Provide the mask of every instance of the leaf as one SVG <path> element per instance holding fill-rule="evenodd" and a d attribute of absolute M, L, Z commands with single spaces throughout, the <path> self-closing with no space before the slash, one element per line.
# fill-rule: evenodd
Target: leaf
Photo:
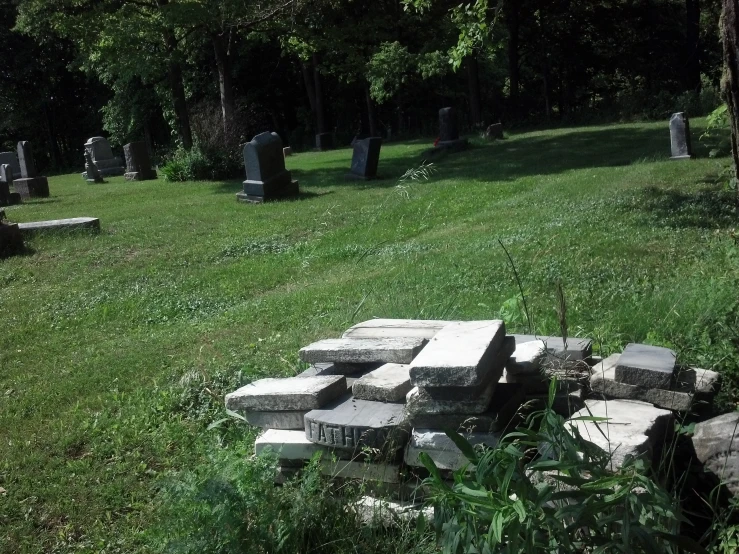
<path fill-rule="evenodd" d="M 458 433 L 455 430 L 447 429 L 443 431 L 454 443 L 468 460 L 474 464 L 478 464 L 478 456 L 471 444 Z"/>
<path fill-rule="evenodd" d="M 691 552 L 695 554 L 708 554 L 708 551 L 706 550 L 699 544 L 691 538 L 681 535 L 675 535 L 659 531 L 651 531 L 658 537 L 666 541 L 679 547 L 687 552 Z"/>

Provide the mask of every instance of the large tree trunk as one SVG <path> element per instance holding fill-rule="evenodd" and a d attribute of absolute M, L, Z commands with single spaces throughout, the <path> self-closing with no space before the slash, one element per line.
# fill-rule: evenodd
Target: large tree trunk
<path fill-rule="evenodd" d="M 365 93 L 365 98 L 367 109 L 368 120 L 370 136 L 373 137 L 379 137 L 380 135 L 376 115 L 374 103 L 371 97 L 369 85 L 365 83 L 364 91 Z"/>
<path fill-rule="evenodd" d="M 477 128 L 482 122 L 481 94 L 480 92 L 478 60 L 474 54 L 467 58 L 468 89 L 469 91 L 470 113 L 471 123 L 473 128 Z"/>
<path fill-rule="evenodd" d="M 506 3 L 507 10 L 506 12 L 508 32 L 509 33 L 508 48 L 509 82 L 509 100 L 511 112 L 515 115 L 517 112 L 519 100 L 519 75 L 520 71 L 519 64 L 519 8 L 517 0 L 512 0 Z"/>
<path fill-rule="evenodd" d="M 229 133 L 229 128 L 233 120 L 235 109 L 235 104 L 231 71 L 231 56 L 225 38 L 221 35 L 213 34 L 211 38 L 214 48 L 216 62 L 219 78 L 220 100 L 221 104 L 223 121 L 224 137 L 227 141 Z"/>
<path fill-rule="evenodd" d="M 316 114 L 317 134 L 326 133 L 326 123 L 323 94 L 322 85 L 322 81 L 319 69 L 319 60 L 317 54 L 313 54 L 314 74 L 315 110 Z"/>
<path fill-rule="evenodd" d="M 182 69 L 177 57 L 177 41 L 174 35 L 171 31 L 165 31 L 164 37 L 169 55 L 168 72 L 168 81 L 171 93 L 173 97 L 173 104 L 178 136 L 184 148 L 188 150 L 192 148 L 192 136 L 186 98 L 183 81 Z"/>
<path fill-rule="evenodd" d="M 308 62 L 302 61 L 301 66 L 304 83 L 309 102 L 311 112 L 315 115 L 316 109 L 316 99 L 314 85 L 314 79 L 311 68 Z"/>
<path fill-rule="evenodd" d="M 724 56 L 724 73 L 722 79 L 722 90 L 727 106 L 731 129 L 731 141 L 734 166 L 733 173 L 737 191 L 736 200 L 737 213 L 739 214 L 739 0 L 723 0 L 723 8 L 720 25 Z"/>
<path fill-rule="evenodd" d="M 685 70 L 685 85 L 687 90 L 699 91 L 701 87 L 700 70 L 700 17 L 701 13 L 700 4 L 700 0 L 685 0 L 686 10 L 686 47 Z"/>

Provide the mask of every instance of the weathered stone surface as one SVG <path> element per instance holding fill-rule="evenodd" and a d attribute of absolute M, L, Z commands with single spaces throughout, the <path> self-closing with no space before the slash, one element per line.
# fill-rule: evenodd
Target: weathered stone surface
<path fill-rule="evenodd" d="M 615 377 L 618 382 L 650 388 L 670 389 L 672 384 L 675 371 L 676 355 L 674 351 L 666 348 L 648 345 L 630 343 L 625 348 L 616 365 L 615 372 Z"/>
<path fill-rule="evenodd" d="M 100 230 L 100 218 L 84 217 L 65 219 L 40 221 L 23 223 L 18 225 L 22 233 L 27 234 L 42 231 L 65 230 L 83 229 Z"/>
<path fill-rule="evenodd" d="M 310 410 L 321 407 L 346 392 L 346 381 L 344 376 L 319 376 L 301 378 L 297 377 L 281 379 L 266 378 L 258 380 L 235 391 L 226 395 L 226 408 L 236 411 L 244 410 L 251 411 L 289 411 Z"/>
<path fill-rule="evenodd" d="M 524 400 L 524 391 L 523 386 L 515 384 L 497 385 L 489 404 L 489 410 L 481 414 L 445 413 L 417 413 L 408 415 L 409 423 L 415 428 L 440 429 L 438 430 L 451 429 L 460 432 L 480 432 L 485 433 L 502 430 L 507 426 Z"/>
<path fill-rule="evenodd" d="M 327 362 L 323 363 L 316 363 L 301 373 L 298 377 L 307 377 L 321 375 L 333 375 L 360 376 L 376 369 L 384 364 L 358 364 L 336 363 Z"/>
<path fill-rule="evenodd" d="M 527 395 L 530 394 L 544 393 L 548 391 L 550 384 L 550 379 L 540 373 L 533 373 L 529 374 L 525 373 L 517 374 L 511 374 L 506 370 L 500 379 L 498 384 L 518 384 L 524 387 L 524 390 Z"/>
<path fill-rule="evenodd" d="M 689 122 L 687 115 L 683 112 L 679 112 L 672 115 L 669 123 L 671 144 L 671 159 L 688 159 L 692 157 L 692 153 Z"/>
<path fill-rule="evenodd" d="M 322 409 L 313 410 L 305 415 L 305 434 L 310 441 L 330 447 L 342 449 L 355 450 L 364 446 L 390 452 L 401 448 L 407 440 L 409 427 L 407 423 L 403 405 L 362 400 L 349 397 L 334 402 Z"/>
<path fill-rule="evenodd" d="M 4 258 L 13 255 L 23 252 L 25 248 L 24 241 L 17 224 L 11 223 L 4 223 L 0 222 L 0 257 Z"/>
<path fill-rule="evenodd" d="M 586 400 L 586 408 L 575 413 L 570 423 L 580 432 L 583 437 L 599 446 L 611 455 L 611 467 L 614 471 L 622 466 L 627 456 L 644 456 L 649 462 L 654 462 L 660 446 L 664 443 L 666 433 L 672 420 L 672 412 L 657 408 L 648 403 L 631 400 Z M 572 420 L 581 417 L 591 417 L 605 417 L 607 421 L 597 422 Z"/>
<path fill-rule="evenodd" d="M 444 432 L 431 429 L 418 429 L 413 430 L 410 440 L 405 453 L 405 461 L 409 466 L 418 467 L 424 467 L 420 459 L 420 455 L 423 451 L 433 460 L 437 468 L 445 470 L 458 470 L 470 464 L 467 459 L 448 436 Z M 497 433 L 472 433 L 463 437 L 474 446 L 481 445 L 493 447 L 499 442 L 501 435 Z"/>
<path fill-rule="evenodd" d="M 113 155 L 112 150 L 107 140 L 103 137 L 91 137 L 84 145 L 85 149 L 90 153 L 93 162 L 96 167 L 102 176 L 111 176 L 122 175 L 125 173 L 125 169 L 120 158 Z M 87 179 L 87 175 L 83 173 L 83 178 Z"/>
<path fill-rule="evenodd" d="M 9 185 L 12 184 L 16 175 L 13 170 L 10 164 L 0 164 L 0 181 Z"/>
<path fill-rule="evenodd" d="M 515 349 L 515 341 L 511 336 L 506 336 L 503 341 L 502 345 L 483 380 L 479 385 L 471 386 L 452 386 L 430 387 L 419 387 L 421 393 L 420 397 L 429 397 L 430 399 L 448 401 L 466 401 L 475 400 L 484 395 L 490 384 L 497 383 L 503 374 L 505 366 Z"/>
<path fill-rule="evenodd" d="M 126 162 L 126 171 L 125 175 L 126 180 L 140 181 L 157 179 L 157 172 L 152 168 L 148 148 L 144 141 L 130 143 L 124 146 L 124 154 Z"/>
<path fill-rule="evenodd" d="M 681 371 L 676 375 L 677 386 L 678 390 L 684 390 L 688 392 L 693 392 L 702 400 L 712 400 L 719 390 L 721 385 L 721 375 L 715 371 L 697 368 L 689 368 Z"/>
<path fill-rule="evenodd" d="M 590 383 L 593 392 L 602 394 L 607 398 L 628 399 L 648 402 L 658 407 L 675 411 L 690 411 L 693 401 L 693 395 L 686 391 L 658 389 L 627 384 L 616 381 L 616 368 L 620 355 L 614 354 L 593 368 L 594 370 Z"/>
<path fill-rule="evenodd" d="M 454 108 L 450 107 L 446 107 L 439 110 L 440 142 L 455 141 L 459 139 L 456 114 Z"/>
<path fill-rule="evenodd" d="M 558 360 L 570 362 L 575 362 L 589 359 L 592 354 L 592 339 L 586 338 L 568 337 L 566 346 L 562 337 L 541 337 L 534 335 L 525 335 L 513 334 L 517 345 L 523 343 L 541 340 L 545 343 L 548 352 Z"/>
<path fill-rule="evenodd" d="M 20 178 L 32 178 L 37 177 L 37 173 L 34 159 L 30 143 L 26 141 L 21 141 L 17 143 L 17 152 L 20 169 Z"/>
<path fill-rule="evenodd" d="M 736 433 L 739 429 L 739 412 L 731 412 L 703 422 L 696 424 L 692 440 L 697 458 L 704 466 L 705 471 L 712 473 L 718 481 L 724 484 L 731 495 L 735 496 L 739 494 L 739 437 Z"/>
<path fill-rule="evenodd" d="M 325 452 L 326 449 L 314 443 L 307 440 L 303 431 L 297 431 L 270 429 L 259 435 L 255 442 L 255 454 L 259 455 L 266 451 L 271 450 L 277 454 L 280 460 L 298 461 L 309 460 L 316 452 Z"/>
<path fill-rule="evenodd" d="M 353 141 L 353 154 L 350 171 L 350 176 L 355 178 L 366 179 L 371 179 L 376 178 L 382 139 L 378 137 L 373 137 L 365 139 Z"/>
<path fill-rule="evenodd" d="M 385 364 L 379 368 L 372 371 L 355 381 L 352 387 L 354 397 L 358 399 L 385 402 L 402 402 L 411 388 L 409 371 L 411 366 L 405 364 Z"/>
<path fill-rule="evenodd" d="M 304 415 L 308 412 L 304 410 L 302 411 L 245 411 L 243 414 L 249 424 L 266 429 L 295 430 L 301 430 L 301 433 L 304 437 Z"/>
<path fill-rule="evenodd" d="M 285 165 L 283 146 L 280 137 L 275 133 L 264 132 L 255 136 L 251 141 L 244 146 L 243 153 L 247 179 L 243 183 L 243 192 L 237 195 L 237 199 L 249 202 L 260 202 L 266 200 L 281 198 L 298 193 L 299 189 L 297 181 L 293 181 L 290 172 L 286 170 Z"/>
<path fill-rule="evenodd" d="M 407 524 L 416 521 L 422 513 L 427 522 L 433 520 L 434 512 L 433 506 L 424 506 L 423 503 L 415 502 L 395 501 L 376 498 L 369 496 L 364 496 L 350 505 L 355 510 L 364 524 L 368 525 L 379 524 L 385 526 L 391 526 L 400 523 Z"/>
<path fill-rule="evenodd" d="M 2 152 L 0 155 L 0 165 L 9 165 L 12 170 L 15 177 L 20 178 L 21 176 L 21 170 L 20 163 L 17 156 L 16 152 Z"/>
<path fill-rule="evenodd" d="M 391 338 L 379 340 L 373 339 L 327 339 L 319 341 L 300 349 L 299 354 L 301 360 L 310 363 L 335 362 L 361 364 L 366 363 L 394 363 L 407 364 L 412 361 L 425 345 L 426 340 L 417 338 Z"/>
<path fill-rule="evenodd" d="M 516 343 L 515 350 L 510 357 L 506 366 L 507 371 L 511 374 L 517 374 L 526 373 L 530 374 L 539 372 L 542 362 L 546 359 L 547 351 L 546 344 L 541 340 L 518 343 Z"/>
<path fill-rule="evenodd" d="M 486 129 L 485 134 L 485 138 L 490 139 L 503 139 L 504 137 L 503 131 L 503 127 L 501 123 L 490 124 Z"/>
<path fill-rule="evenodd" d="M 33 178 L 22 178 L 14 179 L 13 186 L 23 199 L 38 198 L 44 198 L 49 197 L 49 190 L 48 179 L 42 176 L 38 176 Z"/>
<path fill-rule="evenodd" d="M 342 338 L 362 338 L 375 339 L 398 338 L 415 338 L 432 339 L 443 327 L 453 322 L 438 320 L 419 320 L 397 319 L 373 319 L 354 325 L 342 334 Z"/>
<path fill-rule="evenodd" d="M 459 386 L 474 386 L 482 384 L 493 368 L 496 357 L 503 344 L 505 336 L 505 325 L 501 320 L 451 323 L 438 332 L 424 349 L 412 362 L 410 372 L 412 385 L 424 387 Z"/>

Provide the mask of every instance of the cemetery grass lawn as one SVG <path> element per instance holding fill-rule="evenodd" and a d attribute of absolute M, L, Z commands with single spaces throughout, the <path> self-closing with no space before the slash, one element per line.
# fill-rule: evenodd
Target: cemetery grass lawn
<path fill-rule="evenodd" d="M 518 288 L 500 241 L 508 248 L 523 281 L 536 333 L 560 335 L 554 287 L 561 282 L 567 298 L 569 334 L 591 336 L 602 355 L 621 349 L 627 342 L 651 342 L 677 348 L 683 361 L 737 375 L 739 255 L 734 235 L 733 192 L 726 188 L 728 157 L 708 158 L 709 146 L 698 141 L 704 121 L 691 121 L 698 160 L 671 163 L 666 122 L 527 132 L 490 144 L 474 139 L 474 149 L 440 159 L 430 181 L 397 184 L 405 170 L 418 165 L 427 140 L 383 145 L 379 171 L 385 179 L 368 183 L 344 179 L 352 152 L 302 153 L 286 159 L 304 194 L 297 200 L 261 205 L 237 204 L 238 181 L 215 183 L 126 182 L 118 176 L 101 185 L 88 185 L 77 174 L 49 178 L 51 197 L 5 210 L 13 222 L 81 216 L 100 217 L 100 234 L 38 235 L 28 241 L 31 253 L 2 261 L 0 303 L 4 321 L 0 345 L 0 552 L 151 552 L 160 488 L 171 473 L 207 462 L 209 453 L 223 446 L 248 448 L 254 432 L 229 424 L 207 431 L 208 425 L 222 417 L 222 396 L 238 383 L 261 377 L 293 375 L 301 370 L 296 351 L 313 340 L 337 336 L 352 323 L 376 317 L 470 319 L 505 318 L 510 330 L 526 331 L 525 318 L 516 301 Z M 731 379 L 723 402 L 736 400 Z"/>

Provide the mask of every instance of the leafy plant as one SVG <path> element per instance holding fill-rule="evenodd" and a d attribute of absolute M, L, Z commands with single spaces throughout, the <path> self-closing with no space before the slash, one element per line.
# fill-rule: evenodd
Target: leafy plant
<path fill-rule="evenodd" d="M 595 444 L 587 440 L 552 409 L 557 381 L 553 380 L 546 409 L 529 415 L 526 425 L 503 437 L 496 447 L 477 451 L 460 435 L 452 431 L 446 432 L 469 460 L 469 467 L 455 472 L 453 485 L 448 485 L 429 456 L 422 454 L 422 461 L 431 474 L 426 483 L 432 491 L 435 508 L 435 526 L 445 553 L 527 553 L 618 552 L 670 553 L 679 551 L 704 552 L 696 542 L 677 534 L 679 524 L 685 520 L 680 513 L 677 499 L 650 477 L 649 469 L 641 458 L 629 458 L 617 472 L 609 472 L 610 456 Z M 597 422 L 605 418 L 583 417 L 578 420 Z"/>

